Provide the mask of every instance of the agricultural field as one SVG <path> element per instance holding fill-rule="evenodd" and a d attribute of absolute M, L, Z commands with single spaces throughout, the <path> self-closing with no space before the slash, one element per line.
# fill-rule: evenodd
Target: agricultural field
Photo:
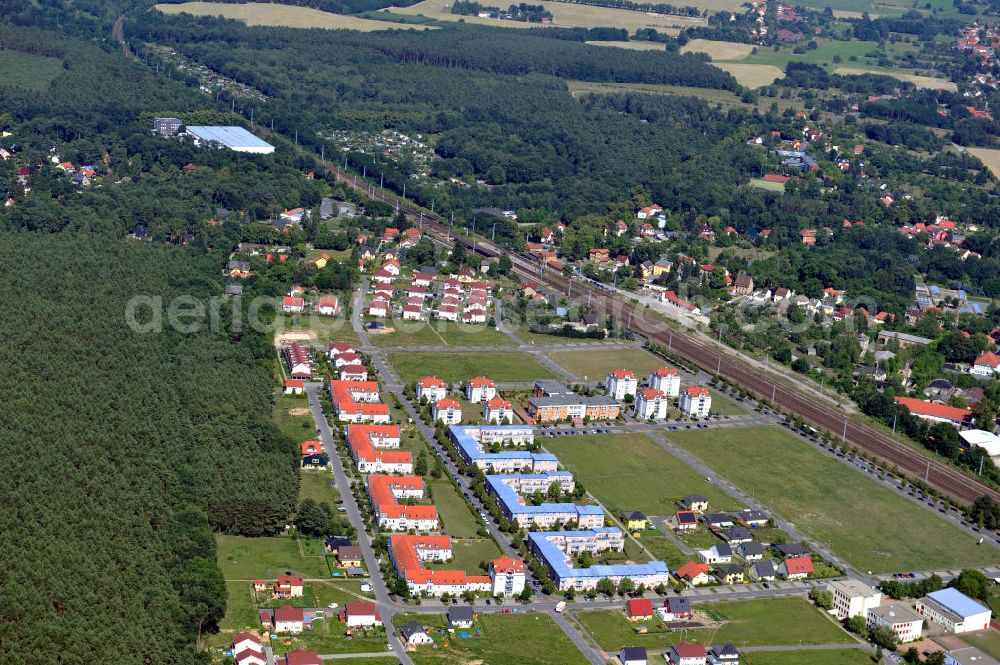
<path fill-rule="evenodd" d="M 981 160 L 995 176 L 1000 177 L 1000 149 L 996 149 L 977 147 L 969 147 L 964 149 L 974 156 Z"/>
<path fill-rule="evenodd" d="M 568 91 L 575 97 L 590 93 L 601 94 L 614 94 L 624 92 L 640 92 L 650 94 L 689 96 L 700 98 L 707 102 L 721 104 L 725 106 L 749 106 L 740 100 L 738 96 L 731 91 L 658 84 L 607 82 L 594 82 L 567 80 Z"/>
<path fill-rule="evenodd" d="M 729 73 L 742 85 L 749 88 L 755 88 L 771 84 L 779 78 L 783 77 L 784 72 L 776 66 L 761 64 L 741 63 L 713 62 L 712 64 Z"/>
<path fill-rule="evenodd" d="M 555 352 L 549 354 L 552 359 L 581 380 L 590 381 L 603 381 L 607 373 L 615 369 L 622 368 L 633 371 L 640 380 L 647 377 L 652 370 L 664 366 L 667 362 L 641 349 L 630 349 L 590 350 Z"/>
<path fill-rule="evenodd" d="M 853 639 L 835 622 L 813 607 L 804 597 L 787 597 L 722 603 L 711 603 L 694 606 L 697 621 L 704 622 L 707 627 L 687 629 L 682 633 L 667 628 L 657 618 L 651 621 L 634 623 L 627 620 L 621 610 L 583 611 L 574 615 L 604 650 L 613 651 L 627 645 L 645 646 L 649 648 L 664 648 L 682 639 L 708 645 L 728 642 L 740 646 L 849 643 Z M 644 634 L 637 634 L 634 629 L 638 626 L 645 626 L 649 631 Z"/>
<path fill-rule="evenodd" d="M 742 60 L 750 55 L 754 47 L 750 44 L 700 39 L 692 39 L 680 49 L 682 53 L 694 52 L 707 54 L 714 61 L 718 60 L 729 61 Z"/>
<path fill-rule="evenodd" d="M 640 510 L 648 516 L 671 516 L 677 509 L 675 502 L 686 494 L 702 494 L 708 497 L 711 510 L 729 510 L 743 507 L 739 503 L 716 486 L 707 482 L 698 472 L 666 451 L 643 434 L 634 433 L 625 435 L 595 436 L 545 437 L 538 439 L 546 449 L 558 456 L 561 463 L 610 511 Z"/>
<path fill-rule="evenodd" d="M 549 617 L 543 614 L 518 612 L 513 614 L 480 614 L 466 639 L 446 633 L 447 621 L 445 615 L 405 615 L 397 617 L 398 626 L 412 620 L 420 622 L 435 641 L 437 648 L 421 647 L 411 655 L 417 665 L 465 665 L 471 663 L 494 665 L 584 665 L 587 661 Z"/>
<path fill-rule="evenodd" d="M 4 72 L 3 79 L 4 85 L 36 92 L 41 92 L 46 90 L 54 79 L 63 71 L 63 61 L 58 58 L 26 53 L 19 51 L 0 49 L 0 71 Z"/>
<path fill-rule="evenodd" d="M 831 649 L 827 650 L 766 651 L 741 653 L 741 663 L 748 665 L 799 665 L 804 662 L 813 665 L 874 665 L 872 655 L 859 649 Z"/>
<path fill-rule="evenodd" d="M 834 74 L 848 75 L 867 74 L 867 73 L 887 75 L 900 80 L 913 83 L 917 88 L 932 89 L 938 89 L 953 92 L 957 92 L 957 84 L 947 79 L 909 74 L 890 69 L 863 68 L 851 67 L 838 67 L 833 70 Z"/>
<path fill-rule="evenodd" d="M 669 437 L 777 513 L 860 569 L 877 573 L 916 569 L 958 568 L 969 565 L 982 565 L 996 560 L 997 552 L 991 547 L 977 546 L 974 538 L 849 467 L 822 454 L 778 427 L 754 426 L 705 432 L 697 431 L 670 432 Z"/>
<path fill-rule="evenodd" d="M 179 4 L 156 4 L 155 9 L 167 14 L 187 13 L 196 16 L 218 16 L 241 21 L 250 26 L 279 26 L 297 28 L 347 29 L 368 32 L 380 30 L 407 29 L 424 30 L 429 26 L 379 21 L 332 13 L 306 7 L 269 3 L 250 2 L 243 4 L 198 1 Z"/>
<path fill-rule="evenodd" d="M 411 382 L 425 376 L 436 376 L 448 382 L 460 382 L 479 375 L 485 376 L 499 382 L 529 382 L 537 378 L 553 378 L 552 372 L 541 365 L 529 355 L 517 352 L 497 351 L 489 354 L 479 353 L 452 353 L 444 354 L 429 352 L 403 353 L 390 353 L 388 358 L 404 381 Z"/>
<path fill-rule="evenodd" d="M 582 27 L 587 28 L 608 27 L 625 28 L 631 33 L 642 28 L 651 28 L 670 34 L 677 34 L 679 28 L 706 24 L 704 20 L 700 18 L 653 14 L 643 12 L 546 0 L 532 4 L 542 5 L 553 14 L 553 27 Z M 414 5 L 403 8 L 394 7 L 389 9 L 392 13 L 406 15 L 421 15 L 443 21 L 458 21 L 507 28 L 541 28 L 541 24 L 457 15 L 450 12 L 451 0 L 424 0 Z M 738 6 L 735 0 L 705 0 L 714 3 L 724 3 L 732 7 Z"/>

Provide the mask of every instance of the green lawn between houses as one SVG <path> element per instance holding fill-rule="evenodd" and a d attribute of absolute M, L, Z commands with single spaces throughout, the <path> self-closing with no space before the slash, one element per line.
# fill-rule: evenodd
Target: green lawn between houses
<path fill-rule="evenodd" d="M 803 650 L 789 651 L 749 652 L 741 653 L 740 662 L 746 665 L 801 665 L 805 663 L 812 665 L 871 665 L 875 663 L 873 655 L 859 649 L 834 649 L 830 650 Z"/>
<path fill-rule="evenodd" d="M 552 359 L 581 380 L 603 382 L 608 372 L 621 368 L 633 371 L 641 381 L 648 377 L 652 370 L 670 364 L 665 361 L 641 349 L 612 349 L 602 350 L 597 348 L 593 350 L 567 351 L 549 353 Z"/>
<path fill-rule="evenodd" d="M 466 665 L 473 663 L 484 665 L 583 665 L 588 662 L 547 614 L 521 612 L 513 614 L 483 614 L 478 616 L 469 637 L 465 639 L 442 631 L 447 623 L 445 615 L 407 615 L 396 617 L 395 622 L 399 627 L 412 620 L 420 622 L 435 641 L 436 647 L 420 647 L 412 656 L 417 665 Z"/>
<path fill-rule="evenodd" d="M 704 477 L 691 467 L 676 458 L 642 434 L 609 435 L 554 437 L 542 437 L 538 439 L 546 449 L 558 456 L 560 463 L 574 474 L 578 481 L 611 511 L 639 510 L 647 515 L 669 516 L 679 509 L 675 502 L 687 494 L 702 494 L 708 498 L 710 510 L 730 510 L 743 507 L 739 503 L 716 486 L 705 481 Z"/>
<path fill-rule="evenodd" d="M 453 538 L 476 538 L 479 525 L 469 506 L 450 480 L 442 478 L 429 480 L 429 486 L 432 492 L 434 504 L 438 510 L 439 517 L 443 525 L 443 531 Z"/>
<path fill-rule="evenodd" d="M 851 642 L 852 638 L 838 625 L 801 596 L 733 602 L 709 603 L 695 606 L 697 620 L 710 622 L 711 626 L 680 631 L 666 629 L 658 619 L 634 623 L 626 620 L 623 610 L 580 611 L 574 615 L 604 650 L 615 651 L 626 645 L 665 648 L 681 640 L 693 641 L 708 645 L 729 642 L 737 646 L 813 644 L 834 644 Z M 649 632 L 639 635 L 634 629 L 644 625 Z"/>
<path fill-rule="evenodd" d="M 479 375 L 485 376 L 499 382 L 529 382 L 537 378 L 553 378 L 552 372 L 538 363 L 534 358 L 525 353 L 496 351 L 489 353 L 437 353 L 429 352 L 407 353 L 389 353 L 389 359 L 404 381 L 408 383 L 425 376 L 435 376 L 449 382 L 461 382 Z"/>
<path fill-rule="evenodd" d="M 324 556 L 304 556 L 300 553 L 298 540 L 288 537 L 271 537 L 251 538 L 218 534 L 216 538 L 217 544 L 217 561 L 225 579 L 230 580 L 274 579 L 279 575 L 288 571 L 306 578 L 317 578 L 328 579 L 331 573 Z"/>
<path fill-rule="evenodd" d="M 889 572 L 913 569 L 925 570 L 987 564 L 997 560 L 997 549 L 976 545 L 976 539 L 845 465 L 824 455 L 777 427 L 754 426 L 721 430 L 669 432 L 667 437 L 686 448 L 723 476 L 732 481 L 777 513 L 860 569 L 878 572 Z"/>

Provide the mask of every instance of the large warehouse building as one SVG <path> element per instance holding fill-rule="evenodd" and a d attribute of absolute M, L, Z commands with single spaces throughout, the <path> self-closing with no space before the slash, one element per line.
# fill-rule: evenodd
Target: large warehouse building
<path fill-rule="evenodd" d="M 270 154 L 274 152 L 274 147 L 243 128 L 236 126 L 187 126 L 186 130 L 189 135 L 193 136 L 198 144 L 216 143 L 233 151 L 258 154 Z"/>

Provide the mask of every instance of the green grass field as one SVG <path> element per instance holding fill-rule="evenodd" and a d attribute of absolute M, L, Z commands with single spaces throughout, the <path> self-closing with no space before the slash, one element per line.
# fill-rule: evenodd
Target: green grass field
<path fill-rule="evenodd" d="M 299 549 L 299 543 L 294 539 L 286 537 L 272 537 L 250 538 L 219 534 L 217 538 L 217 560 L 225 580 L 273 579 L 289 570 L 296 574 L 309 578 L 330 578 L 330 573 L 324 556 L 302 556 Z"/>
<path fill-rule="evenodd" d="M 452 539 L 452 549 L 454 557 L 451 561 L 438 564 L 428 564 L 429 568 L 448 569 L 461 569 L 471 574 L 482 575 L 486 574 L 478 565 L 484 561 L 488 562 L 500 556 L 501 552 L 498 545 L 490 538 L 476 538 L 470 539 Z"/>
<path fill-rule="evenodd" d="M 455 353 L 441 354 L 430 352 L 390 353 L 388 358 L 405 382 L 412 382 L 421 377 L 434 375 L 448 382 L 460 382 L 481 375 L 499 382 L 529 382 L 537 378 L 553 378 L 552 372 L 541 365 L 529 355 L 517 352 L 469 353 Z"/>
<path fill-rule="evenodd" d="M 785 183 L 770 182 L 757 178 L 750 178 L 749 184 L 754 187 L 761 189 L 783 193 L 785 190 Z"/>
<path fill-rule="evenodd" d="M 613 651 L 627 645 L 644 646 L 648 648 L 663 648 L 683 639 L 708 645 L 729 642 L 739 646 L 846 643 L 852 641 L 847 633 L 801 597 L 780 598 L 696 605 L 694 609 L 714 625 L 710 627 L 690 629 L 681 633 L 667 628 L 657 620 L 634 623 L 627 621 L 622 610 L 580 612 L 575 615 L 603 649 Z M 638 626 L 645 626 L 649 631 L 645 634 L 636 634 L 634 628 Z"/>
<path fill-rule="evenodd" d="M 653 555 L 654 559 L 665 562 L 672 570 L 678 568 L 692 558 L 683 552 L 676 545 L 657 529 L 648 529 L 640 533 L 639 542 Z"/>
<path fill-rule="evenodd" d="M 298 648 L 315 651 L 321 654 L 342 653 L 370 653 L 386 651 L 386 634 L 383 628 L 371 629 L 365 634 L 357 634 L 351 637 L 346 636 L 344 627 L 336 616 L 314 621 L 312 629 L 296 636 L 283 636 L 278 639 L 272 639 L 270 645 L 278 656 Z"/>
<path fill-rule="evenodd" d="M 300 339 L 292 341 L 301 341 L 301 337 L 305 336 L 309 340 L 321 343 L 344 341 L 358 344 L 359 339 L 352 327 L 350 320 L 349 321 L 343 313 L 336 316 L 307 316 L 296 314 L 279 314 L 275 320 L 275 337 L 285 334 L 297 335 Z"/>
<path fill-rule="evenodd" d="M 660 84 L 609 82 L 597 82 L 566 80 L 568 91 L 575 97 L 588 93 L 603 94 L 616 94 L 624 92 L 639 92 L 648 94 L 686 96 L 697 97 L 709 103 L 732 107 L 737 106 L 749 107 L 738 96 L 729 91 Z"/>
<path fill-rule="evenodd" d="M 385 347 L 430 345 L 439 346 L 513 346 L 514 342 L 510 337 L 492 327 L 481 325 L 468 325 L 444 321 L 419 322 L 395 320 L 387 324 L 396 330 L 391 333 L 373 335 L 369 338 L 376 345 Z"/>
<path fill-rule="evenodd" d="M 40 92 L 47 90 L 51 83 L 63 70 L 63 61 L 57 58 L 25 53 L 18 51 L 0 49 L 0 69 L 3 73 L 3 84 L 31 91 Z"/>
<path fill-rule="evenodd" d="M 478 524 L 476 520 L 464 498 L 450 481 L 444 478 L 430 481 L 429 486 L 433 494 L 434 505 L 437 506 L 439 517 L 442 522 L 444 532 L 455 538 L 468 538 L 477 537 Z"/>
<path fill-rule="evenodd" d="M 746 665 L 800 665 L 804 663 L 811 665 L 874 665 L 874 660 L 872 655 L 858 649 L 835 649 L 831 650 L 805 650 L 791 651 L 747 652 L 742 653 L 740 662 Z"/>
<path fill-rule="evenodd" d="M 447 623 L 444 615 L 406 615 L 397 617 L 399 626 L 411 620 L 419 621 L 433 638 L 438 648 L 420 647 L 412 656 L 417 665 L 584 665 L 587 661 L 549 616 L 537 613 L 517 613 L 513 614 L 482 614 L 477 617 L 474 628 L 480 630 L 480 635 L 462 639 L 441 632 Z"/>
<path fill-rule="evenodd" d="M 858 62 L 865 63 L 865 54 L 878 48 L 876 42 L 855 40 L 845 41 L 822 39 L 817 39 L 818 49 L 808 50 L 803 54 L 794 54 L 790 46 L 784 46 L 777 51 L 772 47 L 758 47 L 756 52 L 741 58 L 730 60 L 744 64 L 771 65 L 779 68 L 783 71 L 788 63 L 794 61 L 825 66 L 834 66 L 833 55 L 839 55 L 846 66 L 851 56 L 856 56 Z"/>
<path fill-rule="evenodd" d="M 554 352 L 549 354 L 554 361 L 582 380 L 593 381 L 598 380 L 603 381 L 608 372 L 615 369 L 622 368 L 633 371 L 640 380 L 645 379 L 653 369 L 667 365 L 667 362 L 641 349 L 612 349 L 606 350 L 594 349 L 596 350 Z"/>
<path fill-rule="evenodd" d="M 977 546 L 975 539 L 940 519 L 934 514 L 897 495 L 847 466 L 825 456 L 777 427 L 759 426 L 712 431 L 670 432 L 669 438 L 684 447 L 767 506 L 862 570 L 889 572 L 912 569 L 953 568 L 995 562 L 998 554 L 992 547 Z"/>
<path fill-rule="evenodd" d="M 310 498 L 318 502 L 326 502 L 334 509 L 335 503 L 341 496 L 337 488 L 329 483 L 335 479 L 329 471 L 301 471 L 300 476 L 300 483 L 298 501 Z"/>
<path fill-rule="evenodd" d="M 574 473 L 577 479 L 610 510 L 617 512 L 637 509 L 648 515 L 672 515 L 677 509 L 675 502 L 686 494 L 702 494 L 708 497 L 711 510 L 729 510 L 741 507 L 736 501 L 689 466 L 671 455 L 644 435 L 635 433 L 625 435 L 601 436 L 544 437 L 540 439 L 544 447 L 558 456 L 561 464 Z"/>
<path fill-rule="evenodd" d="M 726 397 L 721 396 L 719 392 L 714 389 L 709 388 L 712 398 L 712 405 L 711 412 L 720 415 L 744 415 L 749 411 L 741 404 Z"/>

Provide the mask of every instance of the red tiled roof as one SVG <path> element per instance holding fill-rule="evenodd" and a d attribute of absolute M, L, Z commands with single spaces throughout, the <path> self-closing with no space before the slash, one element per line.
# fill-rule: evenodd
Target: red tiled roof
<path fill-rule="evenodd" d="M 623 369 L 615 369 L 610 373 L 614 378 L 618 380 L 629 379 L 635 379 L 635 374 L 629 370 Z"/>
<path fill-rule="evenodd" d="M 995 370 L 1000 366 L 1000 356 L 992 352 L 986 352 L 975 359 L 975 365 L 987 366 Z"/>
<path fill-rule="evenodd" d="M 627 601 L 626 608 L 627 614 L 632 617 L 643 616 L 652 616 L 654 612 L 653 607 L 652 600 L 648 599 L 631 599 Z"/>
<path fill-rule="evenodd" d="M 304 619 L 304 614 L 303 609 L 290 606 L 281 606 L 274 609 L 274 618 L 275 622 L 282 621 L 295 621 L 302 622 Z"/>
<path fill-rule="evenodd" d="M 284 382 L 284 388 L 304 388 L 305 381 L 302 379 L 286 379 Z"/>
<path fill-rule="evenodd" d="M 477 387 L 495 387 L 496 383 L 492 380 L 485 377 L 480 376 L 469 380 L 468 383 L 470 386 Z"/>
<path fill-rule="evenodd" d="M 704 645 L 688 642 L 679 642 L 672 647 L 674 651 L 680 658 L 704 658 L 706 655 L 706 650 Z"/>
<path fill-rule="evenodd" d="M 443 410 L 451 408 L 454 409 L 460 409 L 461 405 L 457 400 L 449 398 L 444 398 L 435 402 L 435 407 L 439 410 Z"/>
<path fill-rule="evenodd" d="M 506 572 L 525 572 L 525 565 L 522 560 L 504 555 L 492 561 L 491 563 L 494 570 Z"/>
<path fill-rule="evenodd" d="M 693 579 L 701 574 L 707 574 L 709 570 L 708 565 L 690 560 L 689 562 L 680 567 L 676 572 L 677 576 L 686 579 Z"/>
<path fill-rule="evenodd" d="M 800 556 L 796 557 L 789 557 L 784 560 L 784 564 L 787 574 L 808 574 L 813 572 L 814 570 L 813 564 L 809 556 Z"/>
<path fill-rule="evenodd" d="M 652 373 L 654 375 L 663 377 L 664 376 L 674 376 L 679 375 L 678 370 L 672 368 L 666 367 L 659 367 L 661 368 L 654 369 Z"/>
<path fill-rule="evenodd" d="M 439 387 L 443 388 L 447 386 L 446 382 L 441 379 L 434 377 L 425 377 L 418 380 L 418 385 L 423 388 L 428 388 Z"/>
<path fill-rule="evenodd" d="M 899 404 L 908 408 L 914 415 L 923 415 L 957 421 L 964 421 L 972 415 L 972 410 L 945 405 L 907 397 L 896 397 L 895 401 Z"/>
<path fill-rule="evenodd" d="M 689 397 L 694 398 L 704 396 L 709 396 L 709 392 L 708 389 L 702 386 L 688 386 L 685 388 L 685 392 Z"/>

